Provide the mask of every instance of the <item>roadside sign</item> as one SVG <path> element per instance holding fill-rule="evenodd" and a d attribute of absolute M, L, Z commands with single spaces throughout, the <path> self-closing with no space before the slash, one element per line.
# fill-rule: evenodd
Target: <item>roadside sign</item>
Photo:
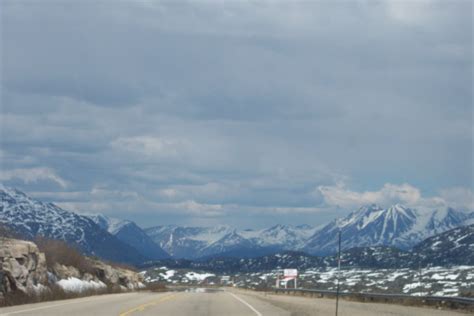
<path fill-rule="evenodd" d="M 284 276 L 287 277 L 297 277 L 298 275 L 298 270 L 296 269 L 284 269 Z"/>

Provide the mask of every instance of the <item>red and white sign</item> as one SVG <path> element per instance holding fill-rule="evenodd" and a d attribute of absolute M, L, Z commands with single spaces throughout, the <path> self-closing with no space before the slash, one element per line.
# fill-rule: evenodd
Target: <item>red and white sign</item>
<path fill-rule="evenodd" d="M 284 269 L 284 276 L 285 278 L 290 277 L 297 277 L 298 275 L 298 270 L 296 269 Z"/>

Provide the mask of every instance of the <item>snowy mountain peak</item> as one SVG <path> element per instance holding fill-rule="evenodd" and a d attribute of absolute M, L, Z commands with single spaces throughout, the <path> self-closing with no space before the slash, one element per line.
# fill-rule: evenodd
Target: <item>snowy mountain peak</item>
<path fill-rule="evenodd" d="M 393 246 L 403 249 L 408 249 L 425 238 L 465 224 L 470 215 L 453 209 L 444 209 L 429 211 L 421 211 L 409 208 L 399 203 L 385 209 L 372 205 L 363 207 L 343 218 L 333 221 L 314 234 L 304 245 L 304 251 L 315 254 L 328 254 L 334 252 L 337 246 L 337 234 L 340 229 L 342 233 L 342 244 L 345 249 L 356 247 L 379 245 Z"/>
<path fill-rule="evenodd" d="M 109 217 L 102 214 L 84 214 L 91 219 L 102 228 L 106 230 L 110 233 L 114 235 L 119 231 L 126 225 L 132 223 L 131 221 L 114 218 Z"/>

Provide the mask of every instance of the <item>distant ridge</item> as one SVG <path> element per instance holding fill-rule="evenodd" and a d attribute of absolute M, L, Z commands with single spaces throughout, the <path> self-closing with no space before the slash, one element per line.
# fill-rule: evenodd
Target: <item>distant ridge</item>
<path fill-rule="evenodd" d="M 143 229 L 142 229 L 132 221 L 113 218 L 108 217 L 101 214 L 95 214 L 91 215 L 86 215 L 102 228 L 106 230 L 123 242 L 131 246 L 140 252 L 140 254 L 152 260 L 162 259 L 171 257 L 166 251 L 165 251 L 148 236 Z"/>
<path fill-rule="evenodd" d="M 401 269 L 405 268 L 418 269 L 418 267 L 464 265 L 474 265 L 474 224 L 460 227 L 431 237 L 419 243 L 410 251 L 404 251 L 396 248 L 384 246 L 350 248 L 342 252 L 343 268 Z M 275 269 L 294 268 L 301 270 L 313 268 L 333 268 L 337 266 L 337 255 L 322 256 L 313 256 L 300 251 L 284 251 L 254 258 L 216 257 L 203 260 L 170 259 L 153 262 L 148 266 L 165 266 L 169 269 L 198 269 L 218 273 L 246 273 L 270 271 Z"/>

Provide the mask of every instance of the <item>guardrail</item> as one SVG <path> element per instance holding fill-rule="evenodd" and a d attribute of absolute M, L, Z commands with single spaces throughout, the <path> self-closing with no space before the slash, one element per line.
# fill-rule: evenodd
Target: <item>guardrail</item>
<path fill-rule="evenodd" d="M 455 309 L 461 309 L 469 311 L 474 311 L 474 298 L 458 297 L 432 296 L 415 296 L 404 294 L 384 294 L 360 292 L 339 292 L 339 296 L 358 300 L 368 302 L 403 303 L 409 305 L 425 305 L 448 308 Z M 274 288 L 272 292 L 279 293 L 316 297 L 336 297 L 337 292 L 335 291 L 308 289 L 282 289 Z"/>

